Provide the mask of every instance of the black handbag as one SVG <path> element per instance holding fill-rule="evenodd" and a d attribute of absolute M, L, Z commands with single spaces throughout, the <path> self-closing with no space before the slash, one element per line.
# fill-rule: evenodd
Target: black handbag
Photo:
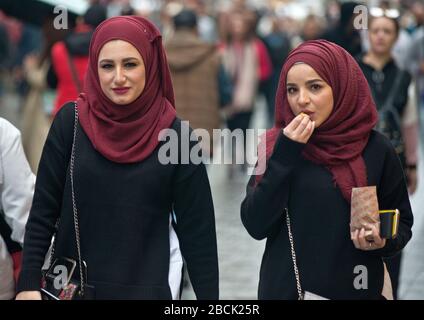
<path fill-rule="evenodd" d="M 43 274 L 41 288 L 41 292 L 43 300 L 77 300 L 94 299 L 94 287 L 87 284 L 87 264 L 82 258 L 81 253 L 80 236 L 78 220 L 78 214 L 74 189 L 74 170 L 75 152 L 78 121 L 78 111 L 76 103 L 75 106 L 75 114 L 73 140 L 70 162 L 70 173 L 71 189 L 73 212 L 74 223 L 76 243 L 78 258 L 77 260 L 67 257 L 55 257 L 55 251 L 58 227 L 60 223 L 60 218 L 56 224 L 56 230 L 50 258 L 50 266 Z"/>

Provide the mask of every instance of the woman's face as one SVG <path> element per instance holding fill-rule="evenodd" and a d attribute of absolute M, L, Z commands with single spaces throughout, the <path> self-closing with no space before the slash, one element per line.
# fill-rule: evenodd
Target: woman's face
<path fill-rule="evenodd" d="M 369 30 L 369 35 L 370 47 L 372 51 L 378 54 L 389 54 L 391 51 L 397 39 L 397 34 L 395 22 L 388 18 L 384 17 L 377 18 L 372 18 Z"/>
<path fill-rule="evenodd" d="M 120 105 L 126 105 L 136 100 L 144 90 L 146 78 L 144 61 L 139 52 L 132 44 L 122 40 L 113 40 L 106 43 L 102 48 L 99 54 L 98 65 L 98 72 L 101 88 L 105 95 L 113 102 Z"/>
<path fill-rule="evenodd" d="M 291 109 L 294 115 L 296 116 L 302 112 L 309 115 L 312 121 L 315 121 L 315 128 L 319 127 L 330 115 L 333 109 L 334 104 L 332 88 L 321 78 L 311 66 L 302 63 L 293 65 L 288 72 L 287 77 L 287 98 Z"/>
<path fill-rule="evenodd" d="M 231 34 L 235 40 L 239 40 L 243 39 L 246 35 L 248 26 L 245 17 L 244 17 L 240 14 L 235 14 L 230 17 L 230 30 Z"/>

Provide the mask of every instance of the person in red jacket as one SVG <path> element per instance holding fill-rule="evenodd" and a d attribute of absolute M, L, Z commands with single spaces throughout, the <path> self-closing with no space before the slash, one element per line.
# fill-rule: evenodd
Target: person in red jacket
<path fill-rule="evenodd" d="M 51 54 L 52 63 L 48 73 L 47 80 L 50 87 L 57 89 L 57 94 L 54 106 L 53 117 L 66 102 L 76 100 L 78 94 L 83 86 L 83 81 L 86 71 L 88 63 L 88 53 L 89 45 L 94 28 L 106 19 L 106 8 L 101 5 L 93 5 L 87 11 L 77 22 L 76 26 L 72 33 L 63 41 L 58 42 L 52 47 Z"/>

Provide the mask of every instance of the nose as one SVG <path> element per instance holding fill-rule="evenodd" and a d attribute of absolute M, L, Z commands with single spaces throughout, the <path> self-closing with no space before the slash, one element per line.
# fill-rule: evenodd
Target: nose
<path fill-rule="evenodd" d="M 114 82 L 118 85 L 122 85 L 124 84 L 126 79 L 125 77 L 124 70 L 120 67 L 118 66 L 116 69 L 115 77 L 115 81 Z"/>
<path fill-rule="evenodd" d="M 310 103 L 310 99 L 309 95 L 306 90 L 302 89 L 299 90 L 299 95 L 298 102 L 300 106 L 305 106 Z"/>

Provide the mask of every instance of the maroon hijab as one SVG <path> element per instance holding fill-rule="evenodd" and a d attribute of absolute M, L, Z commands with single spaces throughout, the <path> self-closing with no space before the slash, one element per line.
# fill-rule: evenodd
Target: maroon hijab
<path fill-rule="evenodd" d="M 331 87 L 333 91 L 334 107 L 328 119 L 318 128 L 314 132 L 303 151 L 303 157 L 317 164 L 325 166 L 331 171 L 335 184 L 339 187 L 344 198 L 350 203 L 352 187 L 367 186 L 367 177 L 365 164 L 362 155 L 363 150 L 367 144 L 371 131 L 377 123 L 377 111 L 370 92 L 367 81 L 357 63 L 349 53 L 336 44 L 323 40 L 312 40 L 304 43 L 290 53 L 282 69 L 276 96 L 275 115 L 275 126 L 266 133 L 266 155 L 267 159 L 271 156 L 279 132 L 293 120 L 295 116 L 292 112 L 287 99 L 286 79 L 288 71 L 295 63 L 302 62 L 312 67 Z"/>
<path fill-rule="evenodd" d="M 154 25 L 144 18 L 133 16 L 122 16 L 108 19 L 99 25 L 94 33 L 90 44 L 88 68 L 84 84 L 84 93 L 81 93 L 77 101 L 79 113 L 79 122 L 96 150 L 109 160 L 120 163 L 131 163 L 141 161 L 149 156 L 157 146 L 159 133 L 163 129 L 169 128 L 176 117 L 174 97 L 170 74 L 164 50 L 162 45 L 160 33 Z M 146 81 L 144 90 L 136 100 L 127 105 L 117 105 L 107 98 L 101 89 L 98 74 L 98 59 L 100 50 L 106 42 L 116 39 L 126 41 L 132 44 L 140 53 L 144 61 L 146 72 Z"/>

